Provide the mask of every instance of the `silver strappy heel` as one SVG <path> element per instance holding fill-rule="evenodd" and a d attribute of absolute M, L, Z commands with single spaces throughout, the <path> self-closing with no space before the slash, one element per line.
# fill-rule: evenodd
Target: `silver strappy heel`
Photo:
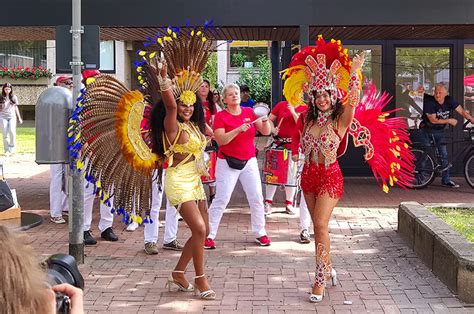
<path fill-rule="evenodd" d="M 216 299 L 216 295 L 215 291 L 211 289 L 204 291 L 200 292 L 198 288 L 196 287 L 195 291 L 195 295 L 197 295 L 198 292 L 199 294 L 199 298 L 205 300 L 212 300 Z M 195 276 L 194 278 L 195 280 L 201 278 L 205 276 L 205 274 L 201 274 L 203 275 Z"/>
<path fill-rule="evenodd" d="M 171 291 L 171 288 L 173 284 L 177 286 L 178 287 L 178 291 L 185 292 L 190 292 L 194 291 L 194 286 L 190 283 L 189 282 L 188 287 L 184 287 L 182 284 L 175 280 L 172 276 L 172 274 L 170 274 L 165 285 L 165 288 L 168 287 L 168 290 Z M 185 273 L 185 271 L 177 270 L 175 270 L 171 272 L 174 273 Z"/>

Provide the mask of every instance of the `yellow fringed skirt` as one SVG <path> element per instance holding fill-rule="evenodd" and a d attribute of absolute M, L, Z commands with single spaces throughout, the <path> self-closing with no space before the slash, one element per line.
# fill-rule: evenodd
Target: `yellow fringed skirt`
<path fill-rule="evenodd" d="M 171 205 L 176 206 L 188 201 L 196 200 L 206 200 L 206 197 L 201 178 L 196 169 L 195 162 L 193 161 L 174 167 L 168 167 L 166 170 L 164 185 L 166 195 Z"/>

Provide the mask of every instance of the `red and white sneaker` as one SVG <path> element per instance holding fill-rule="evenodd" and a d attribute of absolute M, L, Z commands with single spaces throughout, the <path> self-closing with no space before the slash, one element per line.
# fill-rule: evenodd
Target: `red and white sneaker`
<path fill-rule="evenodd" d="M 206 238 L 204 244 L 204 248 L 207 249 L 215 249 L 216 247 L 215 242 L 214 240 L 210 238 Z"/>
<path fill-rule="evenodd" d="M 262 246 L 270 246 L 271 241 L 270 240 L 268 237 L 269 236 L 264 235 L 264 236 L 257 238 L 256 237 L 256 242 Z"/>

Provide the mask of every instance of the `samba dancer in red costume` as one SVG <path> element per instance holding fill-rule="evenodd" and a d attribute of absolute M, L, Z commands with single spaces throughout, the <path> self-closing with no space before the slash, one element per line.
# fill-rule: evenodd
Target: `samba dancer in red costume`
<path fill-rule="evenodd" d="M 291 63 L 285 74 L 286 80 L 285 85 L 286 95 L 293 95 L 296 99 L 286 96 L 291 103 L 298 103 L 304 91 L 309 97 L 309 108 L 306 114 L 300 116 L 292 143 L 293 160 L 297 159 L 298 145 L 301 145 L 305 162 L 301 178 L 301 186 L 314 226 L 316 254 L 316 266 L 315 279 L 310 298 L 310 302 L 321 302 L 323 298 L 327 279 L 332 278 L 332 284 L 336 285 L 336 273 L 331 264 L 330 257 L 329 221 L 334 208 L 343 194 L 343 178 L 337 159 L 340 148 L 345 148 L 347 131 L 354 136 L 354 142 L 357 147 L 363 145 L 367 148 L 365 157 L 371 166 L 375 176 L 383 181 L 384 190 L 389 190 L 386 181 L 406 187 L 411 179 L 412 159 L 407 145 L 408 135 L 404 121 L 396 118 L 384 120 L 388 114 L 381 111 L 387 100 L 387 96 L 378 97 L 372 88 L 365 104 L 361 104 L 365 112 L 360 114 L 362 123 L 353 118 L 360 102 L 360 70 L 364 63 L 364 54 L 356 55 L 351 63 L 346 50 L 342 48 L 340 41 L 331 40 L 327 44 L 320 35 L 316 46 L 309 46 L 293 56 Z M 371 135 L 373 140 L 382 138 L 384 143 L 377 142 L 376 148 L 371 141 Z"/>

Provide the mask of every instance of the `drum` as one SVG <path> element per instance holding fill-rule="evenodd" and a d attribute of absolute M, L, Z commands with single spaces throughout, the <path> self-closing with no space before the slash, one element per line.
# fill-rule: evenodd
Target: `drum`
<path fill-rule="evenodd" d="M 297 186 L 298 184 L 297 180 L 298 164 L 291 159 L 291 150 L 283 148 L 270 148 L 265 151 L 264 163 L 262 171 L 262 182 L 266 184 L 276 185 L 291 186 Z"/>
<path fill-rule="evenodd" d="M 208 146 L 205 151 L 209 154 L 208 169 L 209 176 L 202 176 L 201 179 L 202 183 L 205 184 L 212 183 L 216 181 L 215 174 L 216 165 L 217 157 L 217 151 L 215 147 L 209 146 Z"/>
<path fill-rule="evenodd" d="M 253 111 L 256 116 L 260 118 L 261 117 L 268 116 L 269 112 L 270 114 L 270 109 L 268 105 L 262 102 L 257 102 L 253 107 Z"/>

